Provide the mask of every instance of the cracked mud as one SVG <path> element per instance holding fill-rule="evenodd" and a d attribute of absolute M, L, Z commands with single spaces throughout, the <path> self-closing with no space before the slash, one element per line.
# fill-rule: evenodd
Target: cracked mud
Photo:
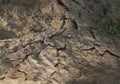
<path fill-rule="evenodd" d="M 8 3 L 0 7 L 0 11 L 3 11 L 2 13 L 0 12 L 0 84 L 119 84 L 120 82 L 120 37 L 113 37 L 98 31 L 90 26 L 82 23 L 79 11 L 84 8 L 84 4 L 87 4 L 87 1 L 77 0 L 40 0 L 39 4 L 36 5 L 26 10 L 26 7 L 17 6 L 14 2 Z M 28 3 L 25 3 L 29 6 L 32 6 Z M 85 13 L 83 12 L 83 18 Z"/>

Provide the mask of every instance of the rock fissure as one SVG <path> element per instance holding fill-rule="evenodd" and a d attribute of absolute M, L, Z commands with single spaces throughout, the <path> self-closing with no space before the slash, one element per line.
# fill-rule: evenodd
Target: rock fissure
<path fill-rule="evenodd" d="M 57 0 L 58 4 L 62 7 L 64 7 L 64 9 L 66 9 L 69 13 L 69 9 L 68 6 L 64 4 L 61 0 Z"/>
<path fill-rule="evenodd" d="M 78 5 L 80 5 L 80 3 L 76 0 L 71 0 L 74 2 Z"/>
<path fill-rule="evenodd" d="M 35 3 L 33 3 L 33 0 L 29 0 L 29 2 L 25 0 L 8 0 L 11 2 L 0 6 L 0 31 L 1 29 L 0 36 L 0 84 L 6 84 L 10 83 L 15 84 L 119 84 L 120 76 L 119 72 L 120 70 L 120 51 L 119 53 L 120 48 L 119 46 L 120 44 L 119 37 L 116 36 L 112 37 L 108 33 L 102 32 L 98 29 L 99 24 L 95 23 L 94 21 L 98 22 L 99 19 L 101 24 L 107 21 L 105 16 L 115 18 L 120 14 L 111 14 L 114 8 L 118 8 L 118 1 L 116 0 L 114 2 L 109 0 L 110 1 L 102 0 L 103 1 L 95 0 L 39 0 L 35 0 Z M 104 26 L 109 26 L 110 24 L 105 23 Z"/>
<path fill-rule="evenodd" d="M 27 73 L 24 71 L 22 71 L 18 69 L 18 72 L 22 72 L 25 76 L 25 79 L 23 80 L 27 81 Z"/>

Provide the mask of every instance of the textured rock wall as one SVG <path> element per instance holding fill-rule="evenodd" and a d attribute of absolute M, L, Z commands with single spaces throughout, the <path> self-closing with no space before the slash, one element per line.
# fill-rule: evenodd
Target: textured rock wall
<path fill-rule="evenodd" d="M 81 16 L 80 11 L 86 11 L 82 13 L 82 18 L 92 17 L 89 16 L 86 10 L 82 9 L 80 4 L 84 5 L 88 3 L 91 4 L 100 2 L 96 0 L 92 1 L 87 0 L 81 1 L 83 0 L 64 0 L 66 1 L 58 0 L 40 0 L 43 2 L 38 4 L 38 3 L 33 6 L 29 8 L 32 4 L 22 6 L 18 6 L 13 3 L 5 4 L 0 7 L 0 22 L 0 84 L 120 84 L 120 73 L 119 75 L 120 68 L 120 37 L 110 36 L 99 31 L 86 24 L 87 24 L 86 18 L 85 21 L 77 16 Z M 90 7 L 83 6 L 89 9 Z M 84 21 L 84 25 L 82 22 Z"/>
<path fill-rule="evenodd" d="M 120 18 L 119 12 L 120 14 L 120 1 L 118 0 L 113 0 L 115 1 L 111 0 L 63 0 L 62 1 L 64 1 L 65 5 L 67 3 L 68 8 L 71 13 L 75 16 L 76 16 L 76 20 L 77 18 L 80 22 L 80 20 L 85 23 L 90 24 L 94 22 L 99 21 L 99 22 L 102 21 L 106 21 L 106 19 L 111 18 L 112 20 L 116 20 L 120 19 L 119 16 Z M 60 2 L 62 0 L 59 0 Z"/>

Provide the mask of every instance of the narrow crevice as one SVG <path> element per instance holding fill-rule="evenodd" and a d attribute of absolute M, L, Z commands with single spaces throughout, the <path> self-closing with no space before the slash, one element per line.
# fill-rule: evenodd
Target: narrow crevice
<path fill-rule="evenodd" d="M 106 53 L 107 53 L 118 58 L 120 58 L 120 56 L 117 55 L 108 50 L 104 51 L 105 52 L 101 55 L 104 56 L 105 54 Z"/>
<path fill-rule="evenodd" d="M 71 0 L 74 2 L 78 5 L 79 5 L 81 4 L 77 1 L 75 0 Z"/>
<path fill-rule="evenodd" d="M 65 31 L 67 29 L 65 28 L 63 29 L 62 29 L 59 31 L 58 31 L 47 37 L 45 38 L 51 39 L 56 36 L 62 35 Z"/>
<path fill-rule="evenodd" d="M 60 20 L 64 21 L 63 22 L 61 28 L 62 29 L 63 29 L 65 24 L 66 24 L 66 20 L 67 20 L 69 19 L 65 17 L 67 16 L 63 15 Z"/>
<path fill-rule="evenodd" d="M 58 59 L 57 57 L 57 62 L 54 66 L 54 67 L 58 67 L 60 63 L 59 52 L 59 50 L 57 50 L 57 55 Z"/>
<path fill-rule="evenodd" d="M 118 58 L 120 58 L 120 56 L 115 54 L 108 50 L 105 50 L 104 53 L 101 54 L 100 52 L 99 55 L 103 56 L 107 53 Z M 95 47 L 93 47 L 86 49 L 81 49 L 86 51 L 87 50 L 94 50 L 94 49 L 98 51 L 99 52 Z"/>
<path fill-rule="evenodd" d="M 55 67 L 58 67 L 59 63 L 57 63 L 53 66 Z"/>
<path fill-rule="evenodd" d="M 78 29 L 78 25 L 76 21 L 72 20 L 73 25 L 74 29 Z"/>
<path fill-rule="evenodd" d="M 39 43 L 44 44 L 44 41 L 43 40 L 39 40 L 37 41 L 33 41 L 28 43 L 24 45 L 21 46 L 24 48 L 28 45 L 30 45 L 34 43 Z"/>
<path fill-rule="evenodd" d="M 93 31 L 91 30 L 89 31 L 93 38 L 96 39 L 96 37 Z"/>
<path fill-rule="evenodd" d="M 57 58 L 58 56 L 57 63 L 53 66 L 55 67 L 59 67 L 60 64 L 62 64 L 61 61 L 59 54 L 59 51 L 62 50 L 66 50 L 66 44 L 64 47 L 57 49 L 56 47 L 57 53 Z"/>
<path fill-rule="evenodd" d="M 26 55 L 22 60 L 23 63 L 29 56 L 35 54 L 33 53 L 29 53 L 31 54 L 26 54 Z"/>
<path fill-rule="evenodd" d="M 52 74 L 51 72 L 50 79 L 56 72 L 55 70 Z"/>
<path fill-rule="evenodd" d="M 68 6 L 64 4 L 61 0 L 57 0 L 58 4 L 63 7 L 69 12 L 69 10 Z"/>
<path fill-rule="evenodd" d="M 25 81 L 27 81 L 27 73 L 18 69 L 18 72 L 20 72 L 24 74 L 25 76 Z"/>
<path fill-rule="evenodd" d="M 4 76 L 0 78 L 0 80 L 4 80 L 5 78 L 5 76 Z"/>
<path fill-rule="evenodd" d="M 65 46 L 60 48 L 55 48 L 58 50 L 56 51 L 62 50 L 66 50 L 66 43 Z"/>
<path fill-rule="evenodd" d="M 100 56 L 103 56 L 105 54 L 101 54 L 98 49 L 97 50 L 95 46 L 85 49 L 82 49 L 81 52 L 84 50 L 84 51 L 88 51 L 91 50 L 89 51 L 96 50 Z M 85 54 L 83 55 L 87 57 Z"/>

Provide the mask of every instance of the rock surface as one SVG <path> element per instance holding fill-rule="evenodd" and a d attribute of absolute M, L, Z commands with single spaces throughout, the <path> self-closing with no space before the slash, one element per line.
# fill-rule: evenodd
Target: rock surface
<path fill-rule="evenodd" d="M 0 7 L 0 84 L 119 84 L 120 82 L 120 37 L 115 36 L 111 36 L 93 28 L 90 27 L 92 26 L 87 24 L 92 20 L 91 14 L 94 13 L 95 14 L 104 13 L 100 10 L 106 11 L 102 9 L 103 6 L 111 5 L 116 5 L 110 7 L 116 7 L 119 1 L 120 0 L 115 0 L 116 3 L 111 0 L 71 0 L 39 0 L 39 3 L 30 4 L 31 0 L 25 3 L 18 0 L 20 2 L 18 5 L 17 0 L 9 0 L 10 2 L 3 3 Z M 103 19 L 102 14 L 100 14 L 100 19 Z M 109 12 L 111 16 L 112 15 L 108 10 L 107 15 Z M 111 8 L 110 11 L 115 9 Z M 91 6 L 95 6 L 92 9 Z M 92 19 L 96 19 L 96 15 L 94 18 Z M 110 3 L 108 4 L 106 5 L 106 3 Z M 104 5 L 101 7 L 99 6 Z M 107 8 L 109 7 L 104 7 Z"/>

